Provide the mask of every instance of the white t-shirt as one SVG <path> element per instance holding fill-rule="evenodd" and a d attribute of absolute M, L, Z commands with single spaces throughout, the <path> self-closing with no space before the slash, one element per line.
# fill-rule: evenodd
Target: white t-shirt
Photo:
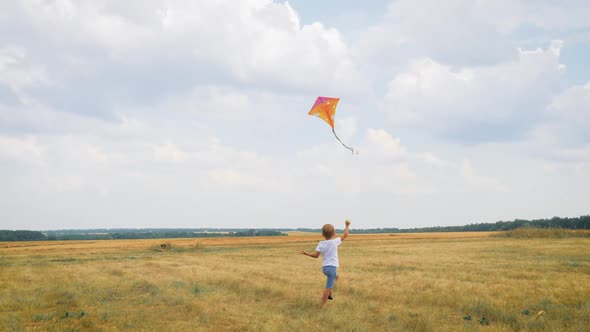
<path fill-rule="evenodd" d="M 337 248 L 342 242 L 340 237 L 338 237 L 333 239 L 320 241 L 315 251 L 321 252 L 323 260 L 322 266 L 332 266 L 339 267 L 338 253 L 338 249 Z"/>

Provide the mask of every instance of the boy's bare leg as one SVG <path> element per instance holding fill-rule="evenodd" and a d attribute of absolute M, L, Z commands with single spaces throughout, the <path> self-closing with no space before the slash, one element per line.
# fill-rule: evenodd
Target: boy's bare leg
<path fill-rule="evenodd" d="M 327 288 L 323 291 L 322 298 L 321 307 L 323 307 L 326 303 L 330 294 L 331 294 L 332 290 L 333 289 Z"/>
<path fill-rule="evenodd" d="M 339 276 L 340 275 L 336 275 L 335 281 L 334 283 L 334 287 L 335 287 L 337 280 L 338 282 Z M 333 294 L 333 289 L 331 289 L 329 296 L 331 297 Z"/>

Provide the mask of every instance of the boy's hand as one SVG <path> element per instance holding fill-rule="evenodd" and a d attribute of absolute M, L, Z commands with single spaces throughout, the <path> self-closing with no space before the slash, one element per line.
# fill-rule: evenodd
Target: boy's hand
<path fill-rule="evenodd" d="M 350 225 L 350 221 L 348 220 L 347 221 L 346 219 L 345 224 L 347 227 Z"/>

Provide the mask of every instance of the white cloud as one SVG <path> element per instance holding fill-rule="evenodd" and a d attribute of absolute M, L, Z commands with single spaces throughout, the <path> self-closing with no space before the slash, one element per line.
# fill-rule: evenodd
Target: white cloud
<path fill-rule="evenodd" d="M 28 61 L 26 51 L 19 47 L 13 47 L 9 46 L 3 47 L 0 44 L 0 90 L 4 84 L 8 86 L 11 90 L 17 96 L 21 102 L 26 102 L 26 98 L 22 89 L 36 85 L 49 83 L 46 72 L 43 66 L 39 65 L 33 65 Z M 0 99 L 1 104 L 3 99 Z"/>
<path fill-rule="evenodd" d="M 324 27 L 321 23 L 301 26 L 296 13 L 288 3 L 275 3 L 270 0 L 236 2 L 232 1 L 199 2 L 189 1 L 166 2 L 156 1 L 133 1 L 123 3 L 104 0 L 83 2 L 58 1 L 54 2 L 28 2 L 19 4 L 16 18 L 33 24 L 33 34 L 48 36 L 46 43 L 54 47 L 58 45 L 75 57 L 89 57 L 95 61 L 109 61 L 126 65 L 132 68 L 143 64 L 158 72 L 165 72 L 168 66 L 178 66 L 175 62 L 182 61 L 188 70 L 198 66 L 200 71 L 215 71 L 242 82 L 272 85 L 277 84 L 307 90 L 330 87 L 333 91 L 345 90 L 349 93 L 357 93 L 359 89 L 347 82 L 355 81 L 360 82 L 366 81 L 351 59 L 347 47 L 337 29 Z M 52 61 L 66 62 L 58 53 Z M 88 47 L 94 48 L 94 56 L 89 56 L 86 51 Z M 108 59 L 96 57 L 106 53 Z M 197 76 L 191 80 L 200 81 Z"/>
<path fill-rule="evenodd" d="M 529 1 L 519 4 L 519 14 L 522 15 L 522 20 L 527 23 L 549 30 L 578 30 L 590 28 L 590 23 L 587 18 L 590 14 L 590 4 L 584 0 L 571 0 L 566 2 L 540 1 Z"/>
<path fill-rule="evenodd" d="M 588 124 L 590 124 L 590 82 L 584 85 L 574 86 L 567 89 L 562 93 L 554 97 L 549 107 L 549 120 L 557 126 L 561 127 L 560 138 L 563 139 L 569 135 L 574 142 L 582 142 L 590 145 L 590 135 L 588 129 Z"/>
<path fill-rule="evenodd" d="M 496 2 L 478 1 L 417 1 L 400 0 L 392 2 L 383 20 L 369 28 L 356 47 L 357 54 L 383 65 L 397 66 L 413 58 L 429 57 L 438 62 L 452 64 L 475 65 L 500 63 L 516 56 L 508 34 L 515 24 L 509 13 L 514 6 L 509 2 L 498 6 Z"/>
<path fill-rule="evenodd" d="M 472 163 L 469 159 L 464 159 L 461 163 L 461 174 L 467 181 L 470 184 L 478 186 L 484 189 L 506 192 L 506 187 L 498 181 L 492 178 L 478 175 L 475 172 Z"/>
<path fill-rule="evenodd" d="M 560 88 L 563 66 L 559 62 L 560 42 L 554 42 L 547 50 L 519 51 L 519 59 L 514 62 L 485 67 L 469 68 L 455 68 L 441 64 L 429 58 L 414 61 L 402 72 L 398 74 L 391 80 L 381 108 L 387 113 L 392 124 L 397 127 L 404 126 L 417 127 L 443 137 L 459 140 L 465 143 L 509 139 L 522 135 L 539 121 L 550 98 Z"/>
<path fill-rule="evenodd" d="M 590 6 L 587 1 L 581 0 L 562 2 L 555 2 L 550 0 L 530 1 L 479 1 L 455 0 L 442 2 L 434 0 L 417 1 L 405 0 L 392 1 L 383 19 L 367 29 L 356 45 L 355 52 L 367 61 L 376 62 L 382 67 L 397 67 L 412 59 L 428 57 L 439 63 L 451 65 L 467 66 L 493 65 L 515 59 L 518 55 L 515 51 L 515 42 L 533 42 L 537 46 L 539 42 L 537 34 L 543 33 L 550 36 L 560 35 L 569 37 L 572 32 L 579 32 L 590 27 L 587 18 L 590 14 Z M 537 32 L 526 34 L 521 31 L 531 30 Z"/>
<path fill-rule="evenodd" d="M 590 164 L 590 134 L 587 128 L 590 121 L 590 84 L 569 87 L 553 97 L 545 112 L 542 121 L 526 136 L 526 150 L 537 158 L 563 163 L 569 167 L 579 168 L 580 165 Z"/>
<path fill-rule="evenodd" d="M 405 154 L 405 148 L 401 144 L 400 138 L 395 138 L 393 137 L 383 129 L 377 129 L 369 128 L 367 134 L 368 141 L 374 146 L 378 149 L 377 152 L 382 155 L 389 156 L 399 156 Z"/>
<path fill-rule="evenodd" d="M 421 153 L 417 153 L 416 156 L 417 159 L 429 165 L 431 165 L 438 168 L 445 168 L 450 167 L 453 165 L 452 164 L 438 157 L 431 152 L 423 152 Z"/>
<path fill-rule="evenodd" d="M 171 142 L 166 142 L 168 143 L 162 145 L 160 144 L 153 146 L 154 154 L 154 159 L 157 161 L 179 163 L 185 162 L 189 155 L 184 151 Z"/>
<path fill-rule="evenodd" d="M 258 183 L 256 177 L 249 175 L 237 170 L 231 169 L 226 169 L 222 170 L 213 170 L 209 172 L 209 177 L 211 178 L 215 185 L 222 185 L 226 184 L 233 185 L 245 185 L 254 186 Z"/>
<path fill-rule="evenodd" d="M 242 120 L 255 113 L 255 108 L 259 108 L 263 98 L 259 93 L 248 93 L 243 90 L 237 89 L 231 86 L 201 85 L 203 86 L 196 86 L 186 93 L 170 96 L 160 100 L 156 107 L 160 112 L 165 113 L 185 112 L 192 115 L 205 114 L 222 119 L 235 120 Z M 256 98 L 256 100 L 251 99 Z"/>
<path fill-rule="evenodd" d="M 43 164 L 43 149 L 35 137 L 29 137 L 17 138 L 0 136 L 0 160 L 9 161 L 14 161 L 26 164 L 27 165 L 39 166 Z"/>
<path fill-rule="evenodd" d="M 357 119 L 354 117 L 344 117 L 337 120 L 335 125 L 338 133 L 339 137 L 345 141 L 345 142 L 351 140 L 353 136 L 357 133 L 358 128 L 357 127 Z"/>

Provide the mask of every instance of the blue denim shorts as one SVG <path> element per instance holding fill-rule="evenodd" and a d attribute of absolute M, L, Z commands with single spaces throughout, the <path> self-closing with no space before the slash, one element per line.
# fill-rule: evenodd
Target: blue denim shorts
<path fill-rule="evenodd" d="M 337 276 L 337 268 L 334 266 L 323 266 L 322 269 L 323 273 L 327 276 L 326 288 L 331 289 L 334 287 L 335 280 Z"/>

